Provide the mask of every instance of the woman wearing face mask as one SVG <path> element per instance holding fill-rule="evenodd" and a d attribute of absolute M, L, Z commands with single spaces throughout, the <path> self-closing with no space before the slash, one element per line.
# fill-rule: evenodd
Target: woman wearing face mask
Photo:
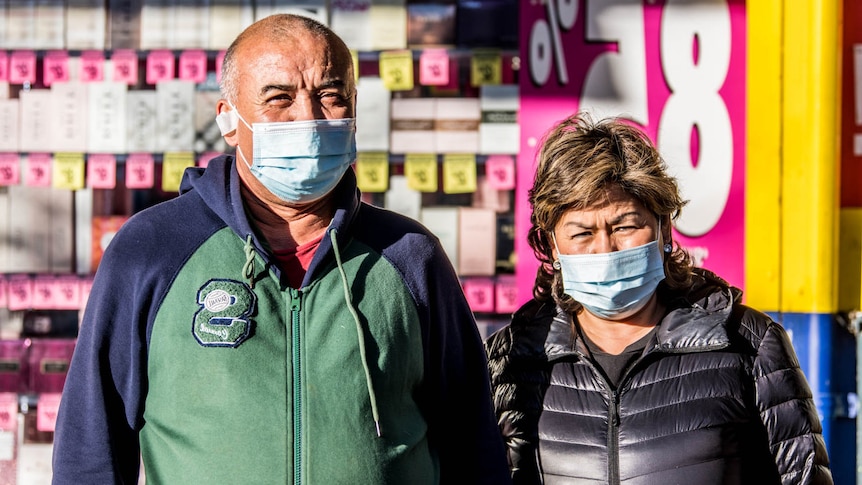
<path fill-rule="evenodd" d="M 515 313 L 510 324 L 486 341 L 497 419 L 507 445 L 512 478 L 515 484 L 825 484 L 832 483 L 828 459 L 812 395 L 785 330 L 766 315 L 742 304 L 742 292 L 708 271 L 694 267 L 688 255 L 672 241 L 671 225 L 685 204 L 659 153 L 644 133 L 623 120 L 611 119 L 594 122 L 586 115 L 575 115 L 554 126 L 542 143 L 530 199 L 532 214 L 528 240 L 541 264 L 534 284 L 534 298 Z"/>

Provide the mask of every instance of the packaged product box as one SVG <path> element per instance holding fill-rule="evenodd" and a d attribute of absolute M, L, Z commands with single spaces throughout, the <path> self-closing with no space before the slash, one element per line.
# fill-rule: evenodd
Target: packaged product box
<path fill-rule="evenodd" d="M 27 387 L 28 368 L 26 358 L 27 344 L 25 339 L 13 339 L 9 340 L 0 340 L 0 403 L 2 403 L 2 396 L 8 393 L 27 393 Z M 0 414 L 0 428 L 2 428 L 3 416 Z M 0 409 L 1 414 L 4 409 Z"/>
<path fill-rule="evenodd" d="M 0 99 L 0 152 L 19 152 L 19 115 L 19 99 Z"/>
<path fill-rule="evenodd" d="M 141 48 L 141 23 L 142 9 L 144 0 L 107 0 L 108 11 L 107 42 L 109 48 L 114 50 L 121 49 L 137 49 Z"/>
<path fill-rule="evenodd" d="M 20 483 L 17 479 L 18 468 L 17 464 L 19 447 L 19 413 L 18 394 L 14 392 L 2 392 L 0 395 L 0 483 L 7 484 L 15 484 Z"/>
<path fill-rule="evenodd" d="M 457 45 L 464 48 L 485 47 L 504 49 L 518 49 L 519 7 L 517 0 L 458 0 L 457 27 Z"/>
<path fill-rule="evenodd" d="M 494 210 L 482 208 L 459 207 L 457 240 L 458 248 L 458 258 L 456 268 L 458 274 L 464 276 L 491 276 L 495 275 L 496 259 L 496 214 Z"/>
<path fill-rule="evenodd" d="M 30 46 L 41 49 L 65 49 L 65 0 L 37 0 L 35 12 L 36 15 L 34 27 L 35 33 L 35 43 Z"/>
<path fill-rule="evenodd" d="M 242 31 L 255 20 L 254 15 L 255 10 L 253 0 L 210 0 L 209 17 L 209 33 L 208 40 L 210 49 L 219 50 L 225 50 Z"/>
<path fill-rule="evenodd" d="M 57 338 L 32 338 L 28 356 L 29 381 L 28 388 L 30 393 L 40 394 L 61 393 L 75 345 L 75 339 Z"/>
<path fill-rule="evenodd" d="M 435 235 L 437 236 L 446 254 L 452 263 L 453 267 L 458 268 L 459 253 L 460 248 L 459 239 L 459 208 L 456 206 L 433 206 L 422 208 L 420 214 L 420 222 Z"/>
<path fill-rule="evenodd" d="M 84 49 L 101 50 L 106 49 L 107 27 L 107 14 L 104 0 L 66 0 L 65 21 L 67 27 L 65 31 L 65 48 L 72 50 Z"/>
<path fill-rule="evenodd" d="M 436 147 L 434 126 L 434 119 L 436 111 L 436 98 L 396 98 L 391 100 L 390 109 L 390 152 L 395 153 L 436 153 Z"/>
<path fill-rule="evenodd" d="M 479 154 L 518 154 L 520 150 L 520 127 L 518 123 L 518 113 L 520 106 L 519 90 L 517 85 L 483 85 L 480 92 L 481 123 L 479 127 Z"/>
<path fill-rule="evenodd" d="M 108 153 L 119 154 L 127 152 L 126 136 L 129 132 L 127 124 L 129 118 L 128 111 L 128 85 L 123 82 L 101 82 L 87 84 L 88 91 L 87 104 L 89 114 L 84 125 L 88 127 L 86 141 L 88 153 Z"/>
<path fill-rule="evenodd" d="M 195 133 L 194 124 L 194 104 L 195 82 L 176 79 L 159 82 L 156 86 L 156 122 L 158 127 L 157 136 L 157 152 L 184 152 L 193 150 Z"/>
<path fill-rule="evenodd" d="M 435 151 L 439 153 L 477 153 L 479 149 L 479 126 L 481 119 L 480 103 L 478 98 L 437 98 L 435 102 L 434 127 L 435 131 Z"/>
<path fill-rule="evenodd" d="M 454 2 L 410 1 L 407 5 L 407 41 L 408 47 L 450 47 L 455 45 L 456 9 Z"/>
<path fill-rule="evenodd" d="M 356 123 L 357 123 L 356 142 L 358 151 L 390 151 L 390 111 L 391 93 L 385 86 L 382 79 L 377 76 L 363 76 L 358 79 L 357 88 Z"/>
<path fill-rule="evenodd" d="M 126 146 L 129 153 L 141 152 L 148 153 L 157 151 L 157 137 L 156 92 L 152 90 L 129 90 L 126 95 L 127 101 L 126 116 Z"/>
<path fill-rule="evenodd" d="M 54 141 L 53 96 L 50 89 L 33 89 L 28 91 L 20 91 L 19 96 L 19 150 L 25 152 L 48 152 L 55 151 Z"/>
<path fill-rule="evenodd" d="M 88 85 L 81 82 L 56 82 L 51 85 L 50 89 L 52 100 L 52 114 L 51 118 L 53 125 L 51 131 L 54 135 L 52 141 L 54 150 L 60 152 L 87 152 L 88 128 L 88 116 L 90 112 L 88 101 Z"/>
<path fill-rule="evenodd" d="M 105 216 L 92 216 L 91 243 L 90 271 L 95 273 L 101 260 L 102 256 L 116 233 L 124 223 L 128 220 L 128 216 L 118 215 L 109 215 Z"/>
<path fill-rule="evenodd" d="M 9 196 L 9 223 L 8 238 L 5 243 L 7 252 L 7 271 L 11 273 L 42 273 L 51 271 L 51 226 L 50 211 L 44 209 L 51 206 L 52 194 L 52 187 L 38 187 L 23 185 L 14 185 L 7 188 Z"/>

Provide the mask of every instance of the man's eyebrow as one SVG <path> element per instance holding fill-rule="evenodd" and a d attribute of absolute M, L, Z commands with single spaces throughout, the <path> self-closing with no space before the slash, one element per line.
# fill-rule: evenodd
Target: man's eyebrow
<path fill-rule="evenodd" d="M 260 91 L 260 95 L 265 95 L 272 91 L 280 91 L 287 92 L 296 91 L 296 85 L 280 84 L 267 84 L 262 87 Z M 317 86 L 317 90 L 334 88 L 339 89 L 343 89 L 346 87 L 346 83 L 340 79 L 334 79 L 330 80 L 326 80 Z"/>
<path fill-rule="evenodd" d="M 260 95 L 264 95 L 271 91 L 292 91 L 296 90 L 296 85 L 273 84 L 269 84 L 263 86 L 260 91 Z"/>

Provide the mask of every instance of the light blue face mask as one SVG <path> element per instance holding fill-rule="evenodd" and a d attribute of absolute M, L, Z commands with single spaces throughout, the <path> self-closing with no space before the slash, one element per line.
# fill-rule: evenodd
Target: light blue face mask
<path fill-rule="evenodd" d="M 355 118 L 310 120 L 287 122 L 255 123 L 251 126 L 236 112 L 238 118 L 253 132 L 253 161 L 250 165 L 238 146 L 237 152 L 259 181 L 271 192 L 286 202 L 298 204 L 311 202 L 320 199 L 333 189 L 356 158 Z"/>
<path fill-rule="evenodd" d="M 562 273 L 564 292 L 582 305 L 595 316 L 609 320 L 619 320 L 629 317 L 645 306 L 661 281 L 665 278 L 662 250 L 658 241 L 654 241 L 641 246 L 607 253 L 572 255 L 561 254 L 557 248 L 560 269 Z"/>

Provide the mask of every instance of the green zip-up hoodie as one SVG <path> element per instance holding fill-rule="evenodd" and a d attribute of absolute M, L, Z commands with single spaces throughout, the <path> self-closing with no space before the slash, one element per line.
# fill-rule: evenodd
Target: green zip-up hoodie
<path fill-rule="evenodd" d="M 211 160 L 206 170 L 190 169 L 185 175 L 180 196 L 134 215 L 111 242 L 96 275 L 63 396 L 55 436 L 54 483 L 135 483 L 142 456 L 148 484 L 368 484 L 507 483 L 508 473 L 501 439 L 491 410 L 484 350 L 457 277 L 434 236 L 413 220 L 360 202 L 352 169 L 335 190 L 337 211 L 299 289 L 291 288 L 252 229 L 243 209 L 238 177 L 231 156 Z"/>

